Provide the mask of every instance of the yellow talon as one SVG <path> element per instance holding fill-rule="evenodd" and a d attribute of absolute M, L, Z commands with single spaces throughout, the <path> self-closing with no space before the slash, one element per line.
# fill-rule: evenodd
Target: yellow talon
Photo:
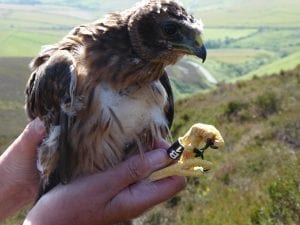
<path fill-rule="evenodd" d="M 184 146 L 186 150 L 192 150 L 196 148 L 199 148 L 202 144 L 207 142 L 208 140 L 212 140 L 214 146 L 219 148 L 223 146 L 224 142 L 223 138 L 220 133 L 214 126 L 200 123 L 197 123 L 192 126 L 184 136 L 179 138 L 178 141 L 179 139 L 180 144 Z"/>
<path fill-rule="evenodd" d="M 214 126 L 205 124 L 197 123 L 192 126 L 184 136 L 179 138 L 177 143 L 174 143 L 175 149 L 172 149 L 172 147 L 168 150 L 170 158 L 175 159 L 176 157 L 181 155 L 180 159 L 178 162 L 160 170 L 156 171 L 150 175 L 149 180 L 158 180 L 166 177 L 173 176 L 189 176 L 198 177 L 202 176 L 204 172 L 210 169 L 212 164 L 209 162 L 196 157 L 195 149 L 198 149 L 202 144 L 210 142 L 212 147 L 217 148 L 221 147 L 225 144 L 223 138 L 218 130 Z"/>

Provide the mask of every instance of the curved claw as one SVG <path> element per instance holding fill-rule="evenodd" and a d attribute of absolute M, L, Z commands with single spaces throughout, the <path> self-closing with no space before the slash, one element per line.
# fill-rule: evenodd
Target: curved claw
<path fill-rule="evenodd" d="M 206 145 L 202 148 L 199 150 L 203 150 L 203 151 L 210 147 L 214 146 L 214 142 L 212 138 L 208 138 L 206 142 Z"/>
<path fill-rule="evenodd" d="M 205 149 L 199 149 L 195 148 L 193 152 L 195 153 L 195 158 L 199 158 L 200 157 L 202 159 L 204 159 L 204 153 Z"/>
<path fill-rule="evenodd" d="M 214 141 L 210 138 L 208 138 L 206 144 L 203 148 L 194 148 L 195 157 L 197 158 L 201 157 L 199 158 L 204 159 L 204 154 L 205 150 L 209 148 L 209 147 L 214 149 L 218 149 L 218 147 L 216 146 L 214 146 Z"/>

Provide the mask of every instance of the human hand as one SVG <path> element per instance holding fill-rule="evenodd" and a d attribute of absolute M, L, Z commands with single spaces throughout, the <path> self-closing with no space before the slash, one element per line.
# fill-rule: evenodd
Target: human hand
<path fill-rule="evenodd" d="M 0 157 L 0 221 L 1 221 L 35 199 L 38 188 L 39 178 L 36 167 L 37 155 L 37 148 L 43 139 L 45 131 L 43 124 L 39 119 L 36 119 L 29 123 L 21 134 L 7 149 Z"/>
<path fill-rule="evenodd" d="M 170 160 L 167 155 L 166 151 L 167 145 L 161 142 L 156 144 L 156 148 L 161 148 L 144 154 L 145 156 L 137 155 L 127 160 L 116 167 L 107 171 L 79 178 L 66 185 L 59 185 L 57 186 L 41 198 L 29 213 L 23 225 L 37 225 L 41 224 L 45 225 L 52 224 L 61 225 L 70 224 L 74 225 L 85 224 L 94 225 L 92 224 L 104 225 L 113 224 L 117 222 L 129 220 L 136 217 L 157 204 L 169 199 L 185 187 L 185 178 L 181 177 L 171 177 L 152 182 L 146 179 L 152 172 L 169 164 Z"/>

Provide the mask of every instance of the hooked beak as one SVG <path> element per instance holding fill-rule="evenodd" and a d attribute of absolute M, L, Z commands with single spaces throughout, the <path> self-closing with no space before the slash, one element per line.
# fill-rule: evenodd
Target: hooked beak
<path fill-rule="evenodd" d="M 192 48 L 192 52 L 198 57 L 201 58 L 203 63 L 204 63 L 206 59 L 207 53 L 206 49 L 203 43 L 203 41 L 201 35 L 197 35 L 195 38 L 194 44 Z"/>
<path fill-rule="evenodd" d="M 186 53 L 186 54 L 195 55 L 200 58 L 202 59 L 203 63 L 204 63 L 206 59 L 207 53 L 206 49 L 203 43 L 201 34 L 195 34 L 195 35 L 192 39 L 191 37 L 187 38 L 183 38 L 185 39 L 181 42 L 180 43 L 176 42 L 170 42 L 170 43 L 174 49 L 177 49 L 178 51 Z"/>

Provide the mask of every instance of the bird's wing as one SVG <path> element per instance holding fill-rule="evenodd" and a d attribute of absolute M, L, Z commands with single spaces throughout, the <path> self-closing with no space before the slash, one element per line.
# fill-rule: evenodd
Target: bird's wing
<path fill-rule="evenodd" d="M 54 186 L 60 182 L 67 181 L 71 175 L 71 167 L 69 158 L 72 153 L 72 149 L 69 143 L 68 129 L 72 122 L 78 103 L 75 98 L 76 76 L 75 64 L 72 56 L 67 50 L 58 50 L 41 64 L 35 68 L 27 84 L 26 91 L 26 108 L 28 115 L 31 119 L 38 117 L 44 122 L 47 130 L 48 136 L 41 145 L 39 153 L 39 162 L 42 167 L 42 187 L 44 194 L 48 184 Z M 37 57 L 36 61 L 41 60 Z"/>
<path fill-rule="evenodd" d="M 161 78 L 160 79 L 161 84 L 162 84 L 165 89 L 167 93 L 168 99 L 168 101 L 164 109 L 165 114 L 168 121 L 168 124 L 169 128 L 171 127 L 173 122 L 174 116 L 174 99 L 172 90 L 170 82 L 166 71 L 165 70 Z"/>
<path fill-rule="evenodd" d="M 28 116 L 32 119 L 39 117 L 53 125 L 59 123 L 59 121 L 56 114 L 70 103 L 74 94 L 76 83 L 75 66 L 71 55 L 68 51 L 62 50 L 63 51 L 58 51 L 49 57 L 49 59 L 44 61 L 44 63 L 35 68 L 30 77 L 27 84 L 25 94 L 26 92 L 26 108 Z M 71 113 L 65 108 L 65 113 Z M 72 84 L 75 87 L 71 87 Z M 74 90 L 69 90 L 73 88 Z"/>

